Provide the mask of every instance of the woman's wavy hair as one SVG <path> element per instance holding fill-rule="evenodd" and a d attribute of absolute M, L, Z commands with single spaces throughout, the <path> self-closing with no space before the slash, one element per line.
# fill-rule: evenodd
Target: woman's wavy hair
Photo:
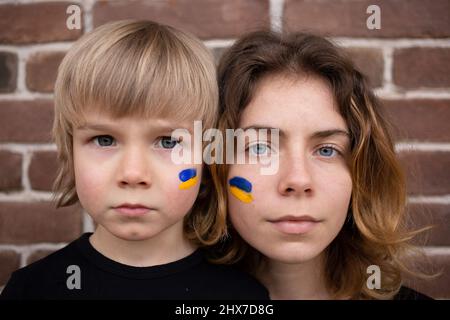
<path fill-rule="evenodd" d="M 291 77 L 318 76 L 329 84 L 341 114 L 349 129 L 351 137 L 351 155 L 349 163 L 353 187 L 347 219 L 341 231 L 326 250 L 325 274 L 326 284 L 335 297 L 350 297 L 354 299 L 390 299 L 397 293 L 402 283 L 402 273 L 420 275 L 412 266 L 405 263 L 401 257 L 416 249 L 409 241 L 424 229 L 407 232 L 405 179 L 395 153 L 393 142 L 390 136 L 390 126 L 383 115 L 380 103 L 371 91 L 363 74 L 355 68 L 345 52 L 323 37 L 305 33 L 282 34 L 269 31 L 257 31 L 242 37 L 222 56 L 218 70 L 220 114 L 219 127 L 223 130 L 237 127 L 242 112 L 250 102 L 261 79 L 271 75 L 285 75 Z M 262 256 L 242 240 L 228 220 L 229 239 L 219 247 L 216 263 L 239 263 L 245 269 L 255 273 Z M 226 210 L 227 166 L 212 165 L 213 178 L 221 184 L 219 209 Z M 369 265 L 378 265 L 382 271 L 382 289 L 372 291 L 366 287 L 367 269 Z"/>
<path fill-rule="evenodd" d="M 59 67 L 55 88 L 55 113 L 53 127 L 53 136 L 58 152 L 58 171 L 53 188 L 57 207 L 69 206 L 78 202 L 78 197 L 76 191 L 73 158 L 73 128 L 84 121 L 83 113 L 89 108 L 109 114 L 116 118 L 127 116 L 147 117 L 169 117 L 173 120 L 188 121 L 200 120 L 204 130 L 215 126 L 218 118 L 218 91 L 216 79 L 216 68 L 212 54 L 199 39 L 192 35 L 169 26 L 146 20 L 123 20 L 105 24 L 80 38 L 68 52 Z M 199 195 L 193 207 L 185 217 L 184 226 L 186 236 L 200 245 L 209 245 L 219 240 L 226 231 L 225 212 L 223 216 L 217 214 L 217 190 L 213 184 L 208 167 L 204 167 Z"/>

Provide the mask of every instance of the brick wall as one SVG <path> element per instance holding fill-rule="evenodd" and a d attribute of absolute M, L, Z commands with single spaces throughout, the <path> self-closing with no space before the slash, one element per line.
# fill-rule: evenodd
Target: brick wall
<path fill-rule="evenodd" d="M 92 223 L 78 206 L 57 210 L 52 207 L 50 190 L 56 167 L 55 147 L 50 141 L 53 104 L 53 86 L 58 65 L 71 44 L 84 33 L 108 21 L 127 18 L 145 18 L 167 23 L 192 32 L 201 38 L 217 57 L 243 33 L 261 27 L 269 27 L 286 31 L 309 30 L 327 36 L 348 49 L 349 53 L 361 70 L 369 76 L 371 84 L 385 104 L 395 129 L 396 148 L 408 174 L 409 209 L 418 226 L 431 222 L 438 225 L 429 236 L 425 249 L 435 268 L 444 272 L 441 277 L 430 282 L 418 281 L 409 284 L 436 298 L 450 298 L 450 50 L 450 0 L 423 1 L 417 0 L 404 1 L 326 0 L 187 0 L 117 1 L 82 0 L 69 2 L 61 1 L 2 0 L 0 6 L 0 288 L 4 285 L 12 271 L 44 256 L 76 238 L 83 232 L 92 230 Z M 77 4 L 82 10 L 82 30 L 66 29 L 66 8 L 71 4 Z M 366 25 L 367 6 L 377 4 L 381 10 L 381 30 L 369 30 Z"/>

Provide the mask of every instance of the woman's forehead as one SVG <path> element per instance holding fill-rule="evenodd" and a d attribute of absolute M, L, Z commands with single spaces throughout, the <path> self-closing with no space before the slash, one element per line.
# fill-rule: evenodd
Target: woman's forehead
<path fill-rule="evenodd" d="M 259 85 L 254 93 L 252 101 L 245 108 L 240 118 L 239 127 L 243 128 L 252 126 L 261 127 L 278 128 L 287 131 L 321 131 L 335 129 L 347 131 L 347 126 L 345 121 L 339 112 L 332 92 L 328 85 L 324 81 L 317 77 L 308 77 L 297 81 L 281 78 L 267 78 Z"/>

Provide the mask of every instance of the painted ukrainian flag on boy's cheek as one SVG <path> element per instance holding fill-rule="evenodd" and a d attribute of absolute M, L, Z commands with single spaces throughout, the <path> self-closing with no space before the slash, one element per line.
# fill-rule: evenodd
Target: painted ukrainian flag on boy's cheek
<path fill-rule="evenodd" d="M 179 173 L 179 179 L 182 181 L 179 186 L 179 189 L 184 190 L 188 189 L 193 186 L 197 183 L 198 178 L 196 174 L 196 169 L 192 168 L 191 169 L 187 169 L 183 170 Z"/>
<path fill-rule="evenodd" d="M 252 185 L 249 181 L 244 178 L 240 177 L 233 177 L 233 178 L 229 180 L 230 190 L 231 194 L 241 201 L 245 203 L 249 203 L 253 201 L 253 199 L 251 193 L 252 189 Z"/>

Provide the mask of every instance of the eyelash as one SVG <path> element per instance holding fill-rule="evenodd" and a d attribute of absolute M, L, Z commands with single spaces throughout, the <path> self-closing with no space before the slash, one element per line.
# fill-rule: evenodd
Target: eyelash
<path fill-rule="evenodd" d="M 254 142 L 256 143 L 249 144 L 245 149 L 246 152 L 249 152 L 251 148 L 258 145 L 262 145 L 266 147 L 269 151 L 273 151 L 272 150 L 270 143 L 271 142 Z M 259 155 L 264 155 L 262 154 L 256 154 Z"/>
<path fill-rule="evenodd" d="M 159 146 L 159 143 L 163 141 L 164 138 L 166 138 L 170 139 L 171 142 L 175 142 L 176 146 L 178 143 L 178 145 L 182 142 L 182 138 L 178 138 L 177 140 L 172 140 L 171 136 L 161 136 L 157 138 L 157 143 L 158 147 L 160 147 L 165 150 L 171 150 L 174 148 L 164 148 L 161 146 Z"/>
<path fill-rule="evenodd" d="M 332 145 L 323 145 L 316 149 L 316 152 L 319 152 L 324 149 L 331 149 L 331 150 L 336 153 L 328 156 L 318 155 L 324 158 L 329 158 L 329 159 L 337 157 L 341 157 L 343 155 L 341 151 L 337 148 Z M 250 149 L 255 146 L 260 145 L 266 146 L 265 147 L 269 150 L 265 150 L 265 152 L 258 154 L 260 153 L 253 152 L 255 155 L 260 156 L 264 156 L 268 151 L 271 151 L 271 147 L 269 143 L 255 143 L 247 146 L 245 150 L 247 151 L 245 152 L 250 152 Z"/>
<path fill-rule="evenodd" d="M 116 139 L 110 135 L 99 135 L 92 137 L 89 141 L 89 142 L 93 142 L 97 147 L 104 148 L 110 147 L 114 146 L 114 143 L 116 143 Z M 107 137 L 112 139 L 112 145 L 104 146 L 100 145 L 100 143 L 98 143 L 98 139 L 103 137 Z M 173 148 L 165 148 L 159 145 L 163 140 L 164 139 L 171 139 L 171 136 L 161 136 L 159 137 L 158 137 L 155 143 L 157 147 L 167 150 L 171 150 Z M 180 138 L 177 140 L 170 140 L 175 142 L 177 144 L 181 143 L 182 139 Z"/>
<path fill-rule="evenodd" d="M 103 146 L 98 143 L 98 139 L 103 137 L 107 137 L 112 139 L 113 143 L 115 142 L 115 138 L 110 135 L 99 135 L 92 137 L 89 141 L 89 142 L 93 142 L 96 146 L 102 148 L 111 147 L 114 145 L 108 146 Z"/>
<path fill-rule="evenodd" d="M 320 147 L 315 150 L 318 151 L 319 151 L 326 148 L 333 149 L 331 150 L 336 151 L 337 155 L 341 156 L 342 154 L 342 152 L 337 148 L 332 145 L 321 145 L 323 146 L 318 146 Z M 332 158 L 330 157 L 325 157 L 328 158 Z"/>
<path fill-rule="evenodd" d="M 263 145 L 270 149 L 270 150 L 272 149 L 270 143 L 271 142 L 255 142 L 257 143 L 250 144 L 247 146 L 245 150 L 248 151 L 249 151 L 250 148 L 257 145 Z M 322 145 L 317 148 L 316 151 L 319 150 L 327 148 L 329 148 L 335 151 L 339 154 L 342 155 L 342 152 L 337 148 L 333 145 L 332 145 L 326 144 L 328 145 Z"/>

